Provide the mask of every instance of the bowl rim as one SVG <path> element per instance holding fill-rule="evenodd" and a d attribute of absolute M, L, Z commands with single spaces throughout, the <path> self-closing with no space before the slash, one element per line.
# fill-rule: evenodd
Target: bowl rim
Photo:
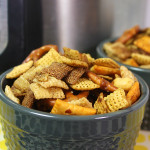
<path fill-rule="evenodd" d="M 96 52 L 100 55 L 98 56 L 101 56 L 105 58 L 111 58 L 107 56 L 103 49 L 103 47 L 104 43 L 108 42 L 112 42 L 118 38 L 116 37 L 111 37 L 113 38 L 109 38 L 104 40 L 100 42 L 96 48 Z M 150 69 L 146 69 L 132 66 L 124 64 L 118 61 L 113 59 L 115 61 L 120 65 L 123 65 L 132 70 L 137 71 L 143 71 L 147 73 L 150 73 Z"/>
<path fill-rule="evenodd" d="M 11 68 L 0 75 L 0 100 L 11 107 L 15 110 L 25 114 L 34 116 L 35 117 L 43 119 L 50 118 L 53 120 L 73 121 L 83 121 L 101 119 L 109 119 L 115 117 L 120 117 L 125 115 L 133 111 L 138 109 L 144 105 L 148 101 L 149 91 L 147 83 L 139 76 L 135 74 L 135 75 L 138 79 L 139 80 L 142 91 L 141 92 L 142 94 L 137 102 L 136 102 L 131 106 L 125 109 L 110 113 L 102 114 L 90 115 L 84 116 L 66 115 L 58 115 L 49 113 L 36 110 L 27 108 L 21 105 L 16 103 L 7 97 L 4 92 L 2 88 L 3 83 L 5 79 L 6 74 L 12 70 L 12 68 Z"/>

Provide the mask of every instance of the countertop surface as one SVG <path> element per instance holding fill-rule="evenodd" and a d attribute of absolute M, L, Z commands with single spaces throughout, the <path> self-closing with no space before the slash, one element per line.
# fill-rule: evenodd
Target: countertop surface
<path fill-rule="evenodd" d="M 142 130 L 139 132 L 139 135 L 136 141 L 136 146 L 135 144 L 134 150 L 150 150 L 150 131 L 146 131 Z M 0 124 L 0 150 L 7 150 L 7 146 L 5 144 L 5 138 L 4 140 L 2 129 Z"/>

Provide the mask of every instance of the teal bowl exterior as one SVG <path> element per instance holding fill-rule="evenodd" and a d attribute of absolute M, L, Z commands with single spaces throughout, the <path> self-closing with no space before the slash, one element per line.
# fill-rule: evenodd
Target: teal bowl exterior
<path fill-rule="evenodd" d="M 144 79 L 148 85 L 150 91 L 150 69 L 144 69 L 136 67 L 135 67 L 121 63 L 115 60 L 119 65 L 123 65 L 125 66 L 130 70 Z M 150 130 L 150 96 L 148 102 L 146 106 L 146 110 L 144 118 L 142 125 L 142 129 L 146 130 Z M 106 58 L 108 57 L 104 51 L 103 48 L 104 43 L 108 42 L 112 42 L 116 40 L 116 38 L 109 38 L 111 39 L 107 39 L 103 41 L 97 46 L 96 51 L 96 56 L 97 58 L 101 57 L 102 58 Z"/>
<path fill-rule="evenodd" d="M 145 105 L 148 99 L 149 93 L 148 87 L 144 80 L 140 77 L 136 76 L 140 83 L 141 91 L 141 95 L 138 101 L 130 107 L 126 109 L 115 112 L 102 115 L 82 116 L 74 116 L 56 115 L 35 110 L 27 108 L 15 103 L 5 96 L 4 92 L 4 88 L 6 84 L 11 84 L 10 81 L 5 79 L 6 74 L 11 70 L 8 70 L 0 76 L 0 118 L 2 125 L 2 129 L 4 133 L 4 136 L 8 150 L 128 150 L 133 150 L 135 143 L 143 118 L 145 109 Z"/>

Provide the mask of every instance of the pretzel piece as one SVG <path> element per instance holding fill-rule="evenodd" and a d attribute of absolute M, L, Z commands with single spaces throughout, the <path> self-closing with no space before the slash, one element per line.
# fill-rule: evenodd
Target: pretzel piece
<path fill-rule="evenodd" d="M 100 86 L 100 88 L 106 91 L 108 91 L 112 92 L 116 90 L 118 88 L 116 87 L 108 81 L 100 77 L 94 73 L 90 71 L 88 71 L 87 74 L 88 77 L 95 83 Z"/>
<path fill-rule="evenodd" d="M 52 114 L 68 115 L 92 115 L 96 114 L 96 109 L 92 108 L 88 108 L 72 104 L 69 104 L 69 103 L 62 100 L 57 99 L 54 106 L 53 107 L 51 111 Z"/>
<path fill-rule="evenodd" d="M 58 53 L 58 47 L 55 45 L 50 45 L 52 44 L 48 45 L 45 45 L 39 48 L 34 50 L 27 56 L 23 62 L 24 63 L 29 62 L 27 61 L 33 60 L 35 62 L 39 59 L 52 48 L 56 50 Z"/>

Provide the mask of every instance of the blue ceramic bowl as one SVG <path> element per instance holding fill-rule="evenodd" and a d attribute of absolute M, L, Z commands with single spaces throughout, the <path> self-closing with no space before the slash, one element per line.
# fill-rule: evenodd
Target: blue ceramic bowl
<path fill-rule="evenodd" d="M 31 109 L 26 108 L 20 105 L 15 103 L 5 96 L 4 92 L 4 88 L 6 84 L 11 84 L 10 81 L 5 79 L 5 75 L 11 70 L 9 70 L 0 75 L 0 117 L 5 140 L 6 140 L 6 144 L 9 150 L 117 150 L 133 150 L 135 143 L 136 138 L 138 134 L 143 118 L 145 109 L 145 105 L 148 99 L 149 92 L 147 85 L 143 79 L 136 75 L 140 83 L 141 89 L 141 95 L 138 101 L 130 107 L 126 109 L 115 112 L 102 115 L 82 116 L 74 116 L 56 115 L 48 113 L 38 111 Z"/>
<path fill-rule="evenodd" d="M 146 82 L 148 84 L 149 90 L 150 88 L 150 69 L 145 69 L 137 67 L 135 67 L 121 63 L 115 60 L 119 65 L 123 65 L 127 67 L 128 69 L 142 77 Z M 116 40 L 116 38 L 109 38 L 111 39 L 107 39 L 103 41 L 97 46 L 96 51 L 96 57 L 99 58 L 99 57 L 106 58 L 108 57 L 105 52 L 103 48 L 104 43 L 108 42 L 112 42 Z M 150 130 L 150 98 L 149 96 L 149 100 L 146 107 L 146 111 L 142 126 L 142 129 L 149 130 Z"/>

